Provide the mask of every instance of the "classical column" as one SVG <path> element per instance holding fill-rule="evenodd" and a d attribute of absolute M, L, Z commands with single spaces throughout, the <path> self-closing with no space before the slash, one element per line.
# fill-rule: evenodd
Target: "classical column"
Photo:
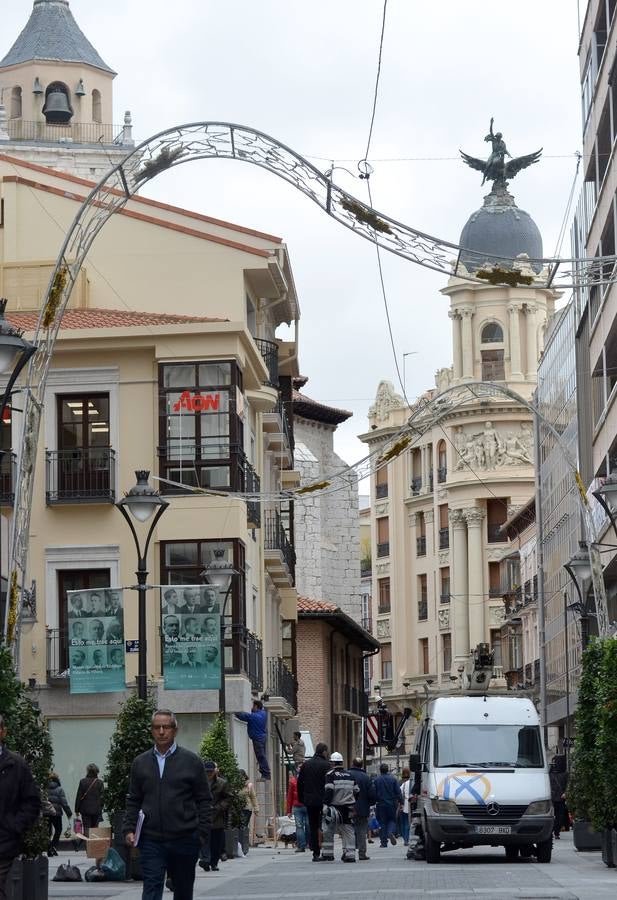
<path fill-rule="evenodd" d="M 462 317 L 462 377 L 472 380 L 474 375 L 473 356 L 473 347 L 472 324 L 473 309 L 469 307 L 460 308 L 460 313 Z"/>
<path fill-rule="evenodd" d="M 519 321 L 520 303 L 508 304 L 508 311 L 510 315 L 509 340 L 510 342 L 510 355 L 511 377 L 515 379 L 522 379 L 521 348 Z"/>
<path fill-rule="evenodd" d="M 469 640 L 468 595 L 467 524 L 462 510 L 449 510 L 449 517 L 452 528 L 452 559 L 451 584 L 451 625 L 453 636 L 453 643 L 454 657 L 457 665 L 465 663 L 469 656 L 470 647 Z"/>
<path fill-rule="evenodd" d="M 464 514 L 468 529 L 469 610 L 469 637 L 471 649 L 475 647 L 478 643 L 485 640 L 484 610 L 485 606 L 484 589 L 483 536 L 483 522 L 486 514 L 484 509 L 477 507 L 464 509 Z"/>
<path fill-rule="evenodd" d="M 462 377 L 463 366 L 462 355 L 461 315 L 458 309 L 450 309 L 448 314 L 452 321 L 453 347 L 453 375 L 454 379 L 458 379 Z"/>
<path fill-rule="evenodd" d="M 526 329 L 526 379 L 535 381 L 537 378 L 538 354 L 536 332 L 536 304 L 526 303 L 525 307 Z"/>

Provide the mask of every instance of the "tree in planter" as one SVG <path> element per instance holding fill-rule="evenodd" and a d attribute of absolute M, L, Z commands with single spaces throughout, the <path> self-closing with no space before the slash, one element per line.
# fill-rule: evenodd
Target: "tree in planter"
<path fill-rule="evenodd" d="M 204 761 L 209 760 L 215 761 L 221 773 L 227 781 L 229 786 L 231 797 L 229 816 L 229 826 L 233 828 L 240 828 L 243 824 L 243 812 L 245 803 L 241 793 L 245 786 L 244 778 L 240 773 L 236 756 L 229 744 L 225 716 L 218 714 L 211 728 L 204 734 L 200 747 L 200 755 Z"/>
<path fill-rule="evenodd" d="M 596 740 L 599 774 L 595 789 L 595 799 L 592 809 L 592 821 L 596 829 L 612 829 L 617 825 L 617 639 L 606 639 L 602 645 L 602 658 L 599 670 L 598 687 L 598 716 Z"/>
<path fill-rule="evenodd" d="M 576 714 L 576 735 L 569 782 L 567 792 L 568 807 L 576 819 L 587 821 L 595 820 L 597 813 L 598 788 L 601 780 L 602 768 L 598 746 L 600 675 L 603 659 L 602 643 L 596 640 L 591 640 L 582 657 L 582 667 Z"/>
<path fill-rule="evenodd" d="M 151 720 L 155 709 L 154 700 L 150 695 L 145 702 L 134 695 L 130 695 L 121 706 L 108 753 L 103 796 L 103 806 L 113 824 L 115 816 L 125 810 L 132 762 L 136 756 L 152 748 Z"/>

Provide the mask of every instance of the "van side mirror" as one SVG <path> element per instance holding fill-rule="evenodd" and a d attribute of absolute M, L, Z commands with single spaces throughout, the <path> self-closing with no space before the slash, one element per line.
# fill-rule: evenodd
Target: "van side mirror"
<path fill-rule="evenodd" d="M 419 753 L 411 753 L 409 757 L 409 765 L 410 771 L 414 773 L 414 774 L 422 771 L 421 757 Z"/>

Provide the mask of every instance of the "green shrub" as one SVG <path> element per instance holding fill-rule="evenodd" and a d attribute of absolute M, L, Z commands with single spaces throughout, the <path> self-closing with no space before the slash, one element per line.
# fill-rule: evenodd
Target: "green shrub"
<path fill-rule="evenodd" d="M 583 654 L 581 677 L 579 685 L 578 704 L 575 715 L 576 731 L 574 750 L 571 762 L 571 772 L 567 792 L 568 808 L 578 820 L 592 820 L 596 818 L 596 806 L 598 798 L 598 790 L 602 774 L 602 769 L 598 745 L 600 676 L 603 659 L 603 646 L 600 641 L 592 639 Z"/>
<path fill-rule="evenodd" d="M 245 780 L 240 773 L 236 756 L 229 744 L 225 717 L 219 713 L 210 729 L 204 733 L 200 747 L 200 755 L 204 761 L 209 760 L 216 762 L 221 774 L 228 782 L 232 799 L 230 807 L 229 821 L 230 827 L 240 827 L 243 822 L 243 812 L 245 801 L 241 794 L 245 786 Z"/>
<path fill-rule="evenodd" d="M 602 645 L 602 661 L 599 673 L 598 696 L 598 731 L 596 740 L 601 776 L 596 787 L 596 798 L 592 808 L 592 821 L 597 830 L 613 828 L 617 822 L 617 639 L 606 639 Z"/>
<path fill-rule="evenodd" d="M 125 809 L 132 762 L 136 756 L 153 747 L 153 741 L 151 731 L 151 721 L 155 708 L 154 700 L 150 695 L 146 701 L 141 700 L 133 693 L 122 703 L 108 752 L 103 797 L 103 805 L 113 826 L 114 816 Z"/>

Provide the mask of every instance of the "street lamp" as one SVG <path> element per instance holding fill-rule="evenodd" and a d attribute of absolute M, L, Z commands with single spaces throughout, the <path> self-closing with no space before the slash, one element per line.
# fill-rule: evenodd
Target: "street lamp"
<path fill-rule="evenodd" d="M 588 587 L 592 576 L 591 567 L 586 541 L 579 541 L 579 549 L 563 567 L 568 574 L 575 588 L 579 600 L 568 607 L 579 613 L 581 625 L 581 638 L 582 650 L 586 648 L 589 635 L 588 622 L 590 614 L 588 600 Z"/>
<path fill-rule="evenodd" d="M 141 470 L 135 472 L 137 482 L 124 497 L 115 504 L 129 525 L 137 549 L 138 564 L 136 574 L 138 581 L 138 672 L 137 679 L 138 697 L 143 700 L 147 700 L 147 653 L 146 630 L 146 581 L 148 573 L 146 566 L 146 561 L 149 545 L 155 528 L 159 520 L 169 505 L 148 483 L 149 471 Z M 146 538 L 143 551 L 141 550 L 139 540 L 131 516 L 141 523 L 144 523 L 155 513 Z"/>
<path fill-rule="evenodd" d="M 225 558 L 225 550 L 217 547 L 214 551 L 214 559 L 210 561 L 200 576 L 217 589 L 219 596 L 224 592 L 224 599 L 220 619 L 220 643 L 221 665 L 221 679 L 219 691 L 219 712 L 225 715 L 226 710 L 225 659 L 225 618 L 228 599 L 230 595 L 234 578 L 240 573 Z"/>

